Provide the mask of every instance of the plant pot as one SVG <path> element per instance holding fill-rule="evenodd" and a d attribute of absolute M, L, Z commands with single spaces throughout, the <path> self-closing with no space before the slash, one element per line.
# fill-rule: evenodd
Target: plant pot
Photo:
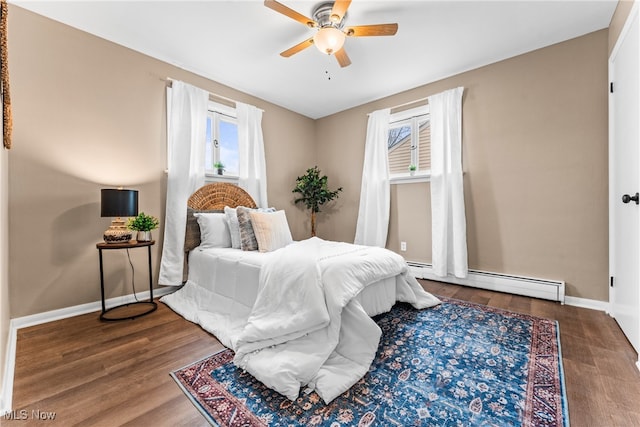
<path fill-rule="evenodd" d="M 414 176 L 416 171 L 415 170 L 411 170 L 409 171 L 410 175 L 410 176 Z"/>
<path fill-rule="evenodd" d="M 217 170 L 217 174 L 219 175 L 223 175 L 223 169 L 219 168 Z"/>
<path fill-rule="evenodd" d="M 151 241 L 152 239 L 151 231 L 138 231 L 137 234 L 137 241 L 142 242 Z"/>

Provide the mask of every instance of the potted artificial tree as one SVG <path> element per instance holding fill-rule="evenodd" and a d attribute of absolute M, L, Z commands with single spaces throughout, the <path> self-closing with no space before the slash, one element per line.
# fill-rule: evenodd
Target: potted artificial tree
<path fill-rule="evenodd" d="M 307 209 L 311 210 L 311 235 L 316 237 L 316 213 L 320 212 L 320 207 L 326 203 L 338 197 L 338 193 L 342 191 L 342 187 L 332 191 L 328 189 L 327 180 L 327 176 L 320 176 L 320 171 L 316 165 L 312 168 L 307 169 L 306 174 L 296 179 L 296 185 L 292 192 L 299 193 L 300 197 L 294 200 L 295 203 L 303 202 Z"/>
<path fill-rule="evenodd" d="M 142 211 L 138 216 L 130 218 L 127 225 L 129 229 L 137 231 L 137 241 L 151 241 L 151 230 L 158 228 L 159 222 L 156 217 L 144 214 Z"/>

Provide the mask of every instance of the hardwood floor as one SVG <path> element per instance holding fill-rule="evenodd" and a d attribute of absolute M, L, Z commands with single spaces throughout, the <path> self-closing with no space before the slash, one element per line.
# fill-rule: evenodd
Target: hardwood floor
<path fill-rule="evenodd" d="M 220 350 L 222 346 L 213 336 L 187 321 L 160 303 L 156 313 L 130 321 L 107 323 L 98 321 L 98 312 L 19 330 L 18 335 L 13 401 L 14 413 L 15 420 L 0 419 L 0 425 L 121 426 L 207 426 L 206 421 L 170 377 L 170 372 Z M 612 318 L 602 312 L 562 305 L 552 302 L 435 282 L 421 281 L 427 290 L 437 295 L 454 298 L 558 320 L 560 332 L 571 426 L 640 426 L 640 375 L 635 366 L 636 354 Z M 38 411 L 42 419 L 55 412 L 55 420 L 37 420 Z"/>

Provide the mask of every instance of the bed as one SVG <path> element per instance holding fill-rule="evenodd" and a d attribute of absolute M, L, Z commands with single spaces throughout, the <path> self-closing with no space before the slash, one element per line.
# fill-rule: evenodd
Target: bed
<path fill-rule="evenodd" d="M 411 274 L 403 258 L 388 250 L 314 238 L 295 242 L 291 238 L 284 211 L 271 210 L 260 212 L 249 195 L 237 186 L 225 183 L 206 184 L 189 198 L 185 248 L 188 252 L 187 279 L 183 288 L 160 299 L 180 315 L 216 336 L 222 344 L 236 351 L 234 363 L 271 388 L 294 400 L 302 390 L 315 390 L 326 404 L 348 389 L 366 373 L 375 355 L 381 332 L 371 317 L 390 310 L 396 301 L 404 301 L 419 309 L 435 306 L 440 300 L 425 291 Z M 239 219 L 240 231 L 252 229 L 256 243 L 245 243 L 246 233 L 238 235 L 233 225 L 234 215 Z M 215 222 L 216 226 L 206 225 L 210 220 Z M 225 220 L 230 230 L 224 229 Z"/>

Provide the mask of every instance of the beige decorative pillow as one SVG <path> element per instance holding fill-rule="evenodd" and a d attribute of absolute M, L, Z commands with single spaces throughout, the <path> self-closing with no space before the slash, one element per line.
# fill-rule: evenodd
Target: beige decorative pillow
<path fill-rule="evenodd" d="M 240 249 L 244 251 L 254 251 L 258 250 L 258 243 L 255 236 L 250 216 L 250 212 L 256 211 L 261 212 L 275 212 L 275 208 L 263 208 L 253 209 L 241 206 L 236 208 L 237 219 L 239 230 Z"/>
<path fill-rule="evenodd" d="M 259 252 L 269 252 L 283 247 L 293 242 L 292 236 L 288 224 L 284 210 L 280 210 L 275 212 L 269 213 L 254 211 L 249 212 L 253 229 L 258 246 Z"/>

